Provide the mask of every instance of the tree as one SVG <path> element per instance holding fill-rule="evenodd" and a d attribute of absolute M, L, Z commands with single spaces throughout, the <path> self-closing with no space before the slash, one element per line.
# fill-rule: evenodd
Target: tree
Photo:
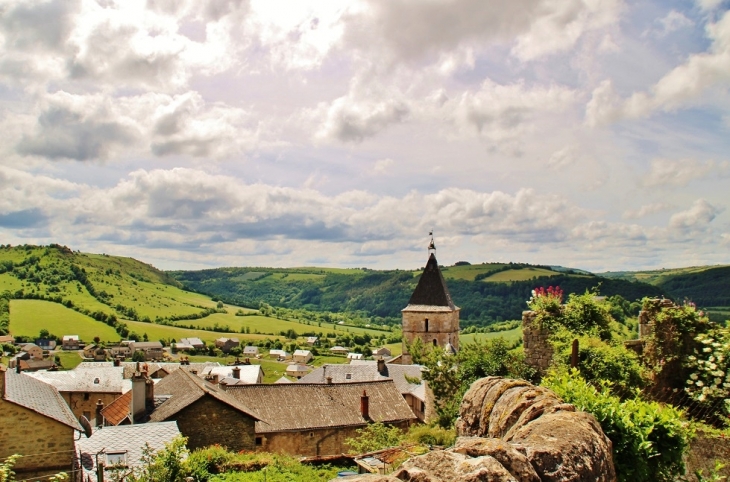
<path fill-rule="evenodd" d="M 141 350 L 136 350 L 132 356 L 132 361 L 135 362 L 144 362 L 146 361 L 146 357 L 143 351 Z"/>

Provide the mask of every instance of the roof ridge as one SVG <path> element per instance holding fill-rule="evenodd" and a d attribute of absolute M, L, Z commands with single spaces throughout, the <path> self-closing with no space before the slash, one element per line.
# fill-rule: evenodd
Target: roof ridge
<path fill-rule="evenodd" d="M 410 305 L 441 306 L 447 307 L 453 310 L 457 310 L 452 300 L 434 253 L 431 254 L 417 285 L 408 303 Z"/>

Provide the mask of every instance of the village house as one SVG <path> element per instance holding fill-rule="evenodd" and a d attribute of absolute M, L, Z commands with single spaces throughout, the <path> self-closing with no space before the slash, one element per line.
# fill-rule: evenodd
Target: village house
<path fill-rule="evenodd" d="M 62 338 L 62 350 L 76 350 L 80 349 L 80 340 L 78 335 L 64 335 Z"/>
<path fill-rule="evenodd" d="M 376 348 L 372 349 L 372 356 L 375 357 L 391 357 L 392 353 L 391 352 L 388 348 L 384 347 L 378 347 L 380 348 Z"/>
<path fill-rule="evenodd" d="M 184 345 L 188 345 L 192 347 L 192 348 L 196 350 L 203 349 L 205 348 L 205 342 L 204 342 L 199 338 L 195 337 L 191 337 L 189 338 L 184 338 L 180 339 L 179 343 Z"/>
<path fill-rule="evenodd" d="M 117 344 L 107 345 L 107 349 L 109 353 L 112 358 L 126 358 L 131 356 L 132 352 L 130 346 L 131 341 L 125 340 Z"/>
<path fill-rule="evenodd" d="M 229 366 L 207 367 L 197 373 L 199 376 L 213 383 L 217 383 L 229 385 L 242 384 L 254 384 L 263 382 L 264 373 L 260 365 L 254 364 L 239 364 L 241 365 Z"/>
<path fill-rule="evenodd" d="M 192 450 L 215 444 L 222 445 L 233 451 L 255 450 L 255 422 L 261 420 L 260 416 L 245 404 L 229 395 L 228 391 L 238 387 L 255 386 L 258 385 L 242 385 L 224 390 L 222 386 L 213 385 L 182 368 L 163 379 L 154 387 L 156 400 L 165 399 L 149 416 L 149 422 L 176 421 L 183 436 L 188 437 L 188 448 Z"/>
<path fill-rule="evenodd" d="M 292 356 L 292 361 L 296 363 L 306 364 L 310 362 L 314 358 L 312 352 L 309 350 L 295 350 Z"/>
<path fill-rule="evenodd" d="M 56 387 L 76 418 L 83 416 L 89 420 L 93 420 L 98 399 L 104 404 L 109 404 L 131 388 L 131 381 L 123 378 L 123 371 L 122 367 L 104 366 L 91 368 L 82 364 L 73 370 L 65 371 L 40 371 L 26 374 L 40 381 Z"/>
<path fill-rule="evenodd" d="M 259 348 L 256 346 L 245 346 L 243 350 L 242 355 L 245 357 L 257 357 L 259 353 Z"/>
<path fill-rule="evenodd" d="M 215 340 L 215 346 L 220 349 L 224 353 L 229 353 L 231 349 L 240 346 L 240 342 L 238 338 L 230 338 L 222 337 Z"/>
<path fill-rule="evenodd" d="M 95 429 L 90 438 L 83 437 L 76 442 L 77 467 L 82 470 L 82 482 L 98 482 L 97 473 L 97 459 L 104 467 L 105 476 L 103 480 L 117 480 L 116 474 L 121 474 L 144 465 L 143 452 L 146 446 L 154 452 L 164 449 L 180 432 L 175 422 L 162 422 L 153 424 L 147 424 L 112 426 Z"/>
<path fill-rule="evenodd" d="M 330 352 L 334 354 L 340 354 L 345 355 L 349 353 L 349 349 L 341 346 L 335 346 L 331 348 L 330 347 Z"/>
<path fill-rule="evenodd" d="M 160 341 L 148 342 L 136 342 L 134 341 L 129 344 L 131 352 L 134 354 L 135 352 L 140 351 L 144 353 L 146 360 L 159 360 L 163 359 L 164 355 L 164 350 L 162 345 Z"/>
<path fill-rule="evenodd" d="M 22 352 L 27 353 L 31 359 L 40 360 L 44 359 L 43 353 L 43 349 L 39 346 L 34 343 L 27 343 L 22 345 L 21 344 Z"/>
<path fill-rule="evenodd" d="M 14 369 L 18 369 L 18 364 L 22 372 L 31 371 L 48 370 L 55 366 L 54 360 L 50 358 L 47 358 L 39 360 L 30 358 L 28 354 L 24 352 L 20 352 L 13 358 L 8 363 L 9 368 Z"/>
<path fill-rule="evenodd" d="M 364 355 L 359 353 L 348 353 L 347 355 L 347 359 L 350 360 L 362 360 L 364 357 Z"/>
<path fill-rule="evenodd" d="M 297 364 L 292 364 L 286 367 L 286 375 L 299 379 L 301 378 L 310 372 L 310 368 L 305 365 Z"/>
<path fill-rule="evenodd" d="M 11 335 L 0 335 L 0 344 L 14 344 L 15 342 L 15 338 Z"/>
<path fill-rule="evenodd" d="M 357 364 L 325 364 L 300 379 L 298 383 L 321 384 L 327 384 L 352 383 L 383 380 L 392 380 L 415 416 L 422 422 L 429 420 L 433 414 L 433 401 L 427 390 L 426 382 L 422 378 L 422 365 L 411 365 L 389 364 L 382 360 L 364 361 Z"/>
<path fill-rule="evenodd" d="M 284 350 L 280 349 L 270 349 L 269 354 L 270 358 L 276 359 L 280 361 L 283 360 L 287 359 L 289 357 L 288 353 Z"/>
<path fill-rule="evenodd" d="M 39 346 L 42 350 L 48 351 L 53 350 L 56 348 L 57 344 L 56 340 L 45 338 L 39 338 L 35 340 L 35 344 Z"/>
<path fill-rule="evenodd" d="M 315 336 L 311 336 L 306 338 L 306 343 L 311 346 L 315 346 L 319 345 L 319 338 Z"/>
<path fill-rule="evenodd" d="M 25 374 L 7 370 L 0 366 L 0 461 L 14 454 L 24 455 L 16 463 L 13 470 L 17 473 L 18 480 L 41 478 L 62 471 L 69 471 L 73 469 L 74 449 L 74 441 L 83 430 L 57 390 L 52 386 L 35 379 Z"/>
<path fill-rule="evenodd" d="M 320 456 L 347 453 L 346 439 L 357 436 L 356 430 L 364 427 L 371 422 L 380 422 L 406 430 L 416 420 L 391 379 L 377 382 L 322 385 L 295 383 L 286 383 L 267 385 L 240 385 L 226 388 L 225 393 L 256 412 L 261 418 L 255 422 L 255 444 L 256 450 L 303 456 Z"/>

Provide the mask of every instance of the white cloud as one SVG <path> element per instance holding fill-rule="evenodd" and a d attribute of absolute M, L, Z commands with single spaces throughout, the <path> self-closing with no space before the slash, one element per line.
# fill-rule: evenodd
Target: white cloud
<path fill-rule="evenodd" d="M 683 232 L 704 230 L 716 217 L 722 210 L 712 205 L 704 199 L 699 199 L 694 202 L 692 206 L 686 210 L 678 212 L 671 216 L 669 223 L 670 228 Z"/>
<path fill-rule="evenodd" d="M 373 171 L 376 174 L 385 174 L 394 163 L 393 159 L 388 158 L 376 160 L 374 164 Z"/>
<path fill-rule="evenodd" d="M 642 184 L 649 187 L 664 186 L 675 186 L 673 187 L 686 186 L 690 181 L 712 177 L 726 177 L 730 176 L 730 163 L 726 161 L 721 163 L 717 163 L 713 161 L 702 162 L 694 160 L 677 160 L 653 159 L 651 165 L 651 169 L 647 176 L 643 178 Z"/>
<path fill-rule="evenodd" d="M 556 169 L 561 169 L 565 168 L 570 165 L 574 164 L 577 160 L 577 153 L 575 147 L 569 146 L 554 152 L 550 157 L 547 162 L 547 166 Z"/>
<path fill-rule="evenodd" d="M 721 5 L 724 0 L 695 0 L 695 2 L 700 9 L 706 11 L 710 11 L 715 9 Z"/>
<path fill-rule="evenodd" d="M 676 10 L 672 9 L 663 17 L 656 20 L 655 23 L 659 25 L 659 28 L 650 29 L 643 33 L 648 34 L 652 34 L 658 37 L 663 37 L 675 31 L 690 27 L 694 25 L 694 22 L 683 13 Z"/>
<path fill-rule="evenodd" d="M 630 210 L 626 210 L 623 215 L 623 219 L 640 219 L 645 217 L 671 208 L 670 204 L 662 203 L 650 203 L 652 204 L 641 205 L 638 209 Z"/>
<path fill-rule="evenodd" d="M 586 119 L 589 125 L 607 124 L 623 118 L 638 118 L 645 117 L 658 110 L 669 111 L 682 107 L 697 99 L 711 88 L 718 86 L 722 89 L 730 79 L 730 11 L 726 11 L 720 20 L 707 26 L 707 36 L 712 42 L 708 52 L 690 55 L 686 62 L 678 66 L 666 74 L 651 88 L 650 92 L 636 92 L 627 99 L 623 101 L 614 90 L 611 81 L 605 80 L 593 91 L 593 96 L 586 109 Z"/>

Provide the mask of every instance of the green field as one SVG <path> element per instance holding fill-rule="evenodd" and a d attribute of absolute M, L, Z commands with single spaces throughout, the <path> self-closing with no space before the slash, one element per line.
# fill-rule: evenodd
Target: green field
<path fill-rule="evenodd" d="M 37 337 L 42 328 L 59 337 L 66 335 L 78 335 L 83 341 L 91 341 L 96 335 L 105 341 L 119 341 L 119 336 L 113 328 L 103 323 L 56 303 L 34 300 L 10 300 L 10 332 L 16 336 L 28 336 Z"/>
<path fill-rule="evenodd" d="M 461 335 L 459 338 L 461 344 L 472 342 L 477 340 L 481 341 L 503 337 L 508 342 L 513 342 L 522 339 L 522 327 L 518 327 L 511 330 L 498 332 L 482 333 L 478 333 L 465 335 Z"/>
<path fill-rule="evenodd" d="M 541 268 L 534 268 L 530 267 L 521 269 L 502 271 L 494 274 L 484 279 L 485 282 L 497 282 L 501 283 L 515 281 L 524 281 L 539 277 L 543 277 L 547 276 L 550 277 L 559 275 L 560 273 L 554 271 Z"/>
<path fill-rule="evenodd" d="M 470 281 L 474 281 L 477 275 L 488 273 L 496 270 L 504 268 L 505 264 L 497 263 L 485 263 L 481 264 L 464 265 L 444 267 L 441 272 L 446 279 L 457 279 Z M 413 274 L 415 275 L 420 275 L 420 271 Z"/>
<path fill-rule="evenodd" d="M 596 273 L 602 277 L 625 279 L 632 281 L 640 281 L 654 285 L 659 285 L 663 282 L 673 277 L 683 275 L 703 272 L 717 266 L 699 266 L 695 267 L 690 267 L 663 269 L 640 271 L 623 271 Z"/>

